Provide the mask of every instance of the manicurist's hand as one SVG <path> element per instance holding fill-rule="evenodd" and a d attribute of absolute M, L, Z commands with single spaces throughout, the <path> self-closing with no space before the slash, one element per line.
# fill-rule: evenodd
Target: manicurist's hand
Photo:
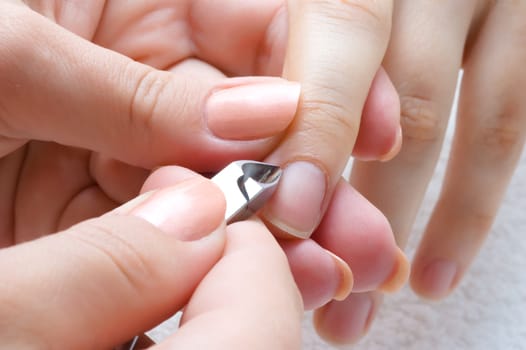
<path fill-rule="evenodd" d="M 164 342 L 153 348 L 166 349 L 299 349 L 301 342 L 300 324 L 302 312 L 301 298 L 289 269 L 286 257 L 277 242 L 263 224 L 255 221 L 242 222 L 226 227 L 224 222 L 225 202 L 222 192 L 207 179 L 181 168 L 171 167 L 162 171 L 170 176 L 170 187 L 161 187 L 153 180 L 149 184 L 157 187 L 103 216 L 80 223 L 64 231 L 36 240 L 0 250 L 0 268 L 3 274 L 0 289 L 0 337 L 3 347 L 14 349 L 109 349 L 154 326 L 184 306 L 185 310 L 181 328 Z"/>
<path fill-rule="evenodd" d="M 62 229 L 87 218 L 99 215 L 136 196 L 150 169 L 166 163 L 188 166 L 199 171 L 214 171 L 235 158 L 262 158 L 279 139 L 271 137 L 287 128 L 296 111 L 300 90 L 299 84 L 268 77 L 228 78 L 211 64 L 195 59 L 188 43 L 189 33 L 177 29 L 188 18 L 181 1 L 169 6 L 147 2 L 84 2 L 28 2 L 32 7 L 51 18 L 45 17 L 18 1 L 1 1 L 0 9 L 0 166 L 0 246 L 9 245 Z M 204 46 L 216 41 L 212 30 L 205 30 Z M 196 24 L 208 25 L 205 15 L 195 15 Z M 115 51 L 120 51 L 149 65 L 137 62 Z M 89 40 L 103 44 L 110 49 L 93 44 Z M 161 71 L 152 67 L 173 70 Z"/>

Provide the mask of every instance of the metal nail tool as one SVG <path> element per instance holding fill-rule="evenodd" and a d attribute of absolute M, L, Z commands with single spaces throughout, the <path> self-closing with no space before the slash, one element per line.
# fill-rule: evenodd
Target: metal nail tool
<path fill-rule="evenodd" d="M 231 223 L 243 220 L 248 218 L 258 211 L 267 201 L 276 189 L 281 176 L 282 170 L 277 166 L 266 163 L 242 160 L 231 163 L 211 179 L 221 189 L 225 196 L 227 205 L 225 216 L 226 223 Z"/>
<path fill-rule="evenodd" d="M 280 167 L 266 163 L 246 160 L 239 160 L 230 164 L 210 179 L 222 190 L 225 196 L 227 208 L 226 207 L 225 219 L 228 224 L 246 219 L 256 213 L 267 201 L 276 189 L 280 179 L 282 172 Z M 132 340 L 116 349 L 129 350 L 136 350 L 143 349 L 155 344 L 146 334 L 134 337 Z"/>

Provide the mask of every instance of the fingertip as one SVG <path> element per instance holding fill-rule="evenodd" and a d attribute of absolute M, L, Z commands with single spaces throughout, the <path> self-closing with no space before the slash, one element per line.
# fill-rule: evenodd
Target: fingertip
<path fill-rule="evenodd" d="M 313 321 L 315 329 L 322 339 L 338 347 L 355 344 L 367 333 L 371 326 L 377 312 L 382 299 L 380 295 L 376 293 L 357 293 L 342 301 L 333 301 L 319 309 L 315 311 Z"/>
<path fill-rule="evenodd" d="M 305 309 L 309 310 L 322 306 L 334 299 L 343 299 L 348 296 L 352 289 L 353 283 L 353 275 L 347 263 L 334 254 L 324 249 L 311 240 L 283 240 L 279 243 L 287 256 L 288 262 L 296 283 L 301 293 Z"/>
<path fill-rule="evenodd" d="M 357 159 L 364 160 L 381 160 L 385 161 L 391 159 L 399 152 L 402 142 L 402 130 L 400 126 L 400 100 L 397 91 L 388 75 L 382 67 L 378 71 L 372 84 L 363 110 L 359 133 L 353 150 L 353 154 Z"/>
<path fill-rule="evenodd" d="M 417 262 L 413 267 L 410 281 L 411 287 L 416 294 L 426 299 L 438 301 L 448 296 L 454 289 L 459 279 L 458 267 L 456 263 L 443 259 L 436 259 L 429 262 L 425 265 Z"/>
<path fill-rule="evenodd" d="M 346 299 L 350 294 L 352 290 L 354 282 L 354 279 L 352 271 L 347 263 L 341 258 L 335 254 L 327 250 L 325 250 L 328 255 L 333 259 L 336 270 L 339 276 L 339 285 L 334 294 L 333 299 L 339 301 Z"/>
<path fill-rule="evenodd" d="M 388 153 L 383 154 L 378 157 L 378 160 L 385 162 L 390 160 L 394 158 L 400 151 L 402 147 L 403 143 L 403 134 L 402 127 L 399 125 L 397 129 L 394 142 L 391 147 L 387 152 Z"/>
<path fill-rule="evenodd" d="M 355 292 L 363 292 L 376 289 L 387 281 L 397 285 L 406 278 L 405 265 L 401 259 L 396 244 L 391 227 L 385 216 L 347 183 L 342 180 L 337 186 L 327 212 L 320 225 L 314 234 L 313 239 L 326 249 L 330 250 L 349 263 L 353 272 Z"/>
<path fill-rule="evenodd" d="M 410 273 L 410 265 L 409 261 L 403 251 L 399 248 L 397 248 L 395 256 L 395 261 L 394 266 L 392 272 L 389 276 L 379 288 L 379 290 L 385 293 L 392 293 L 396 292 L 402 288 L 408 280 Z"/>
<path fill-rule="evenodd" d="M 177 166 L 163 166 L 155 169 L 148 177 L 145 181 L 142 187 L 140 192 L 143 193 L 159 189 L 165 187 L 174 186 L 188 180 L 194 179 L 201 176 L 200 175 L 186 168 Z"/>
<path fill-rule="evenodd" d="M 316 226 L 320 221 L 323 205 L 326 199 L 326 193 L 328 185 L 328 175 L 319 165 L 306 161 L 295 161 L 285 166 L 281 178 L 278 188 L 261 213 L 267 221 L 280 232 L 299 238 L 309 238 Z"/>

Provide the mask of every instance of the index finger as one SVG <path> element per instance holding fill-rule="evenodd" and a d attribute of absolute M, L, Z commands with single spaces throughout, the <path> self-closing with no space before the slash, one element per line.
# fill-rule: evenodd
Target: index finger
<path fill-rule="evenodd" d="M 279 188 L 264 212 L 265 219 L 277 229 L 304 238 L 310 235 L 319 222 L 354 146 L 360 125 L 360 120 L 369 89 L 385 53 L 391 25 L 392 1 L 335 0 L 289 0 L 290 32 L 284 72 L 285 77 L 302 83 L 302 96 L 296 118 L 281 144 L 266 161 L 282 165 L 285 169 Z"/>

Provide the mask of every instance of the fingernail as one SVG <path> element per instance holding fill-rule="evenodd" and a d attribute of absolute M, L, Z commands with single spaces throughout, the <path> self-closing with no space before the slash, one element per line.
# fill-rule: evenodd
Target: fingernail
<path fill-rule="evenodd" d="M 251 140 L 269 137 L 285 130 L 294 118 L 298 105 L 300 93 L 300 84 L 276 78 L 271 81 L 267 78 L 262 82 L 230 87 L 213 92 L 206 104 L 205 113 L 209 130 L 218 137 L 231 140 Z"/>
<path fill-rule="evenodd" d="M 282 175 L 278 189 L 266 207 L 263 214 L 266 220 L 279 229 L 287 233 L 300 238 L 308 238 L 311 234 L 316 226 L 319 222 L 321 215 L 322 205 L 325 195 L 327 178 L 325 174 L 320 168 L 309 162 L 303 161 L 299 161 L 290 164 L 286 167 Z"/>
<path fill-rule="evenodd" d="M 393 293 L 401 289 L 406 283 L 409 277 L 410 273 L 410 264 L 406 256 L 402 250 L 398 247 L 396 254 L 396 261 L 392 272 L 383 284 L 379 288 L 380 291 L 387 293 Z"/>
<path fill-rule="evenodd" d="M 382 155 L 379 159 L 380 161 L 385 162 L 390 160 L 394 158 L 400 151 L 402 146 L 403 140 L 403 134 L 402 129 L 399 125 L 395 138 L 395 141 L 393 145 L 389 151 L 384 155 Z"/>
<path fill-rule="evenodd" d="M 342 302 L 332 302 L 315 313 L 314 322 L 317 331 L 325 340 L 336 345 L 352 344 L 359 340 L 367 331 L 372 321 L 375 311 L 373 298 L 367 293 L 359 293 L 357 294 L 352 294 L 350 298 Z"/>
<path fill-rule="evenodd" d="M 420 287 L 417 292 L 423 296 L 432 299 L 440 299 L 448 295 L 452 288 L 458 269 L 456 264 L 450 261 L 439 259 L 429 264 L 423 271 L 420 277 Z"/>
<path fill-rule="evenodd" d="M 342 259 L 338 256 L 331 252 L 327 250 L 325 250 L 328 254 L 333 260 L 336 268 L 340 277 L 340 281 L 338 286 L 335 291 L 333 299 L 339 301 L 346 299 L 350 294 L 352 290 L 353 284 L 353 275 L 351 270 L 348 264 Z"/>
<path fill-rule="evenodd" d="M 154 192 L 132 209 L 129 214 L 142 218 L 168 234 L 176 236 L 179 240 L 188 241 L 197 240 L 211 234 L 220 226 L 224 219 L 225 201 L 223 194 L 215 185 L 207 180 L 200 179 L 186 181 L 174 187 L 159 190 Z"/>

